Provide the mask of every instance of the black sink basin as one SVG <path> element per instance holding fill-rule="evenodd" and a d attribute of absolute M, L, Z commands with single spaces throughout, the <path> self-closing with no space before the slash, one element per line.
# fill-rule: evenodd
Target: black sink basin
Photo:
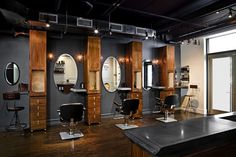
<path fill-rule="evenodd" d="M 232 116 L 221 117 L 222 119 L 226 119 L 231 121 L 235 121 L 236 123 L 236 115 L 230 115 Z"/>

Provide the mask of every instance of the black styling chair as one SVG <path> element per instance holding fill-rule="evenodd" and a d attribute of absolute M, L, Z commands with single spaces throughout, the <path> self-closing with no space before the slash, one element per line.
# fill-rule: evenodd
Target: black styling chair
<path fill-rule="evenodd" d="M 178 96 L 174 94 L 172 95 L 170 95 L 165 98 L 163 106 L 165 112 L 166 110 L 170 113 L 174 113 L 175 111 L 175 107 L 179 102 Z"/>
<path fill-rule="evenodd" d="M 82 132 L 80 130 L 76 129 L 77 127 L 78 122 L 80 122 L 83 118 L 84 107 L 83 104 L 79 103 L 70 103 L 66 104 L 62 104 L 59 108 L 58 113 L 59 111 L 60 121 L 62 122 L 63 126 L 67 126 L 69 128 L 69 132 L 60 132 L 60 135 L 62 140 L 67 139 L 72 139 L 82 137 L 84 136 Z"/>
<path fill-rule="evenodd" d="M 139 127 L 135 125 L 131 125 L 127 124 L 129 123 L 129 118 L 131 118 L 132 114 L 135 114 L 137 112 L 139 104 L 139 99 L 124 99 L 123 104 L 122 102 L 122 107 L 118 106 L 120 109 L 120 113 L 124 115 L 124 123 L 122 124 L 117 124 L 115 125 L 123 130 L 137 127 Z"/>

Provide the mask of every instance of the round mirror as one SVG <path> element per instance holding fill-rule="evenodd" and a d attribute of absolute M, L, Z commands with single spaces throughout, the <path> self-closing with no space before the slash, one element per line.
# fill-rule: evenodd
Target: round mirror
<path fill-rule="evenodd" d="M 19 68 L 17 64 L 13 62 L 9 62 L 11 63 L 8 63 L 5 69 L 5 73 L 4 74 L 6 82 L 10 85 L 14 85 L 17 84 L 18 80 L 19 81 L 20 76 L 20 72 Z"/>
<path fill-rule="evenodd" d="M 118 87 L 120 83 L 121 76 L 121 72 L 119 63 L 118 62 L 115 58 L 110 56 L 105 61 L 102 68 L 102 78 L 103 84 L 106 90 L 110 92 L 115 92 Z"/>
<path fill-rule="evenodd" d="M 149 90 L 152 86 L 152 82 L 153 78 L 152 79 L 153 74 L 153 70 L 152 61 L 150 60 L 144 60 L 142 63 L 143 77 L 142 81 L 143 79 L 143 87 L 145 90 Z"/>
<path fill-rule="evenodd" d="M 69 90 L 74 87 L 77 81 L 77 75 L 78 75 L 76 63 L 72 56 L 68 54 L 63 54 L 59 56 L 54 66 L 54 81 L 58 90 L 63 92 L 63 93 L 67 94 L 71 91 Z"/>

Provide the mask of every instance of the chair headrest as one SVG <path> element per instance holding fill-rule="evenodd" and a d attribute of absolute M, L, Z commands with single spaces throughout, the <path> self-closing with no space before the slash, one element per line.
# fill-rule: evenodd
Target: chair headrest
<path fill-rule="evenodd" d="M 130 114 L 130 112 L 135 113 L 136 113 L 139 105 L 139 99 L 124 99 L 122 109 L 125 115 L 126 114 Z"/>
<path fill-rule="evenodd" d="M 70 122 L 70 121 L 73 117 L 74 121 L 74 122 L 79 121 L 83 120 L 82 119 L 84 108 L 82 104 L 83 103 L 70 103 L 68 104 L 62 104 L 60 107 L 60 117 L 61 121 L 66 122 Z"/>
<path fill-rule="evenodd" d="M 164 104 L 169 105 L 175 105 L 179 103 L 178 96 L 174 94 L 175 95 L 170 95 L 165 98 L 164 103 Z"/>

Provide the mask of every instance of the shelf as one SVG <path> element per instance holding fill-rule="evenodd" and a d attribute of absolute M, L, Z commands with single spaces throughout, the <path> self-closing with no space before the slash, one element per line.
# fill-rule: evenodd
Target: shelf
<path fill-rule="evenodd" d="M 86 89 L 82 89 L 70 88 L 70 91 L 77 93 L 86 93 L 88 91 Z"/>

